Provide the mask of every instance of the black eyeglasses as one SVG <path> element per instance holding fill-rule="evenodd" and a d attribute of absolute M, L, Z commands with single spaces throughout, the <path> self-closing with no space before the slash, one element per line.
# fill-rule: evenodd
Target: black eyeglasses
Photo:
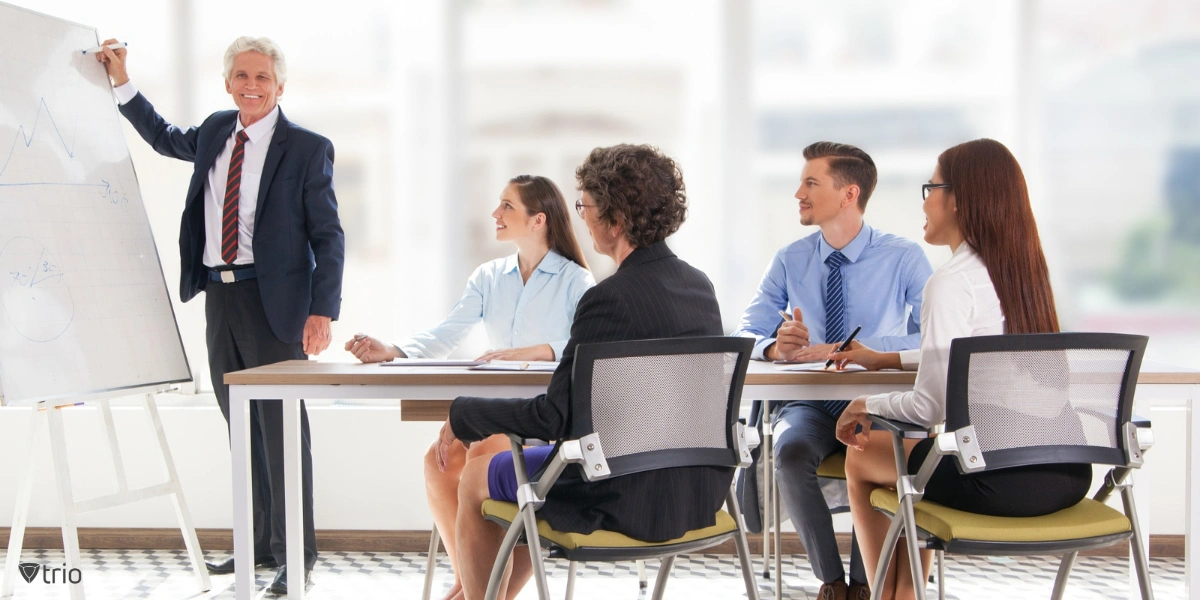
<path fill-rule="evenodd" d="M 580 218 L 584 218 L 583 207 L 594 207 L 594 204 L 583 204 L 581 198 L 575 202 L 575 208 Z"/>
<path fill-rule="evenodd" d="M 927 183 L 922 185 L 922 197 L 923 201 L 927 199 L 932 189 L 941 188 L 949 188 L 953 187 L 949 184 L 943 183 L 941 184 Z"/>

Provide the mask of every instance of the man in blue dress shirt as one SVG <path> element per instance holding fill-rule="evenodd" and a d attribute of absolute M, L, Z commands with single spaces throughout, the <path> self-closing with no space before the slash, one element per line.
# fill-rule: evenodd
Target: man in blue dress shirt
<path fill-rule="evenodd" d="M 880 352 L 900 352 L 900 363 L 914 369 L 919 345 L 919 319 L 923 287 L 933 271 L 922 249 L 915 242 L 871 228 L 862 216 L 877 180 L 876 166 L 868 154 L 855 146 L 820 141 L 805 148 L 802 178 L 797 194 L 801 224 L 820 226 L 820 230 L 777 251 L 735 334 L 757 338 L 753 357 L 760 360 L 823 361 L 858 325 L 862 328 L 855 340 Z M 847 587 L 830 514 L 816 476 L 817 467 L 827 457 L 845 448 L 834 436 L 835 424 L 847 401 L 790 402 L 780 409 L 774 420 L 776 469 L 783 501 L 807 552 L 814 574 L 823 582 L 818 599 L 869 598 L 866 579 L 856 547 L 852 553 L 850 583 Z M 788 312 L 791 318 L 780 324 L 780 310 Z"/>

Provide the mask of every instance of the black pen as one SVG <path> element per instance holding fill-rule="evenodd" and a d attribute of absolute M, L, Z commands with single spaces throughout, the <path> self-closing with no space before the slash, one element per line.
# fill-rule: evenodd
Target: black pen
<path fill-rule="evenodd" d="M 845 351 L 849 346 L 861 329 L 861 326 L 858 326 L 834 353 L 839 353 Z M 826 369 L 833 365 L 835 361 L 831 359 L 827 361 L 824 367 Z"/>

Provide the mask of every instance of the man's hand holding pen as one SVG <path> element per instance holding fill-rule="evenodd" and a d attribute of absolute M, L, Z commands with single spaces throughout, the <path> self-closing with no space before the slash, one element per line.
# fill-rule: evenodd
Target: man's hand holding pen
<path fill-rule="evenodd" d="M 795 307 L 791 315 L 780 311 L 785 320 L 776 334 L 776 342 L 768 348 L 765 354 L 770 360 L 779 360 L 800 361 L 799 357 L 811 346 L 808 327 L 803 323 L 801 310 Z M 822 359 L 829 354 L 828 350 L 822 355 Z"/>

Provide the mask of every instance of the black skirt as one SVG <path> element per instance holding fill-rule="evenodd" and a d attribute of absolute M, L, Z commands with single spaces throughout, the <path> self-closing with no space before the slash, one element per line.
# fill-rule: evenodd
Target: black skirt
<path fill-rule="evenodd" d="M 1008 517 L 1029 517 L 1049 514 L 1073 506 L 1085 497 L 1091 485 L 1092 469 L 1091 464 L 1045 464 L 994 470 L 973 474 L 959 474 L 955 457 L 947 456 L 940 462 L 925 489 L 924 498 L 950 508 L 984 515 Z M 917 443 L 908 459 L 909 473 L 916 473 L 932 447 L 934 440 L 930 438 Z"/>

